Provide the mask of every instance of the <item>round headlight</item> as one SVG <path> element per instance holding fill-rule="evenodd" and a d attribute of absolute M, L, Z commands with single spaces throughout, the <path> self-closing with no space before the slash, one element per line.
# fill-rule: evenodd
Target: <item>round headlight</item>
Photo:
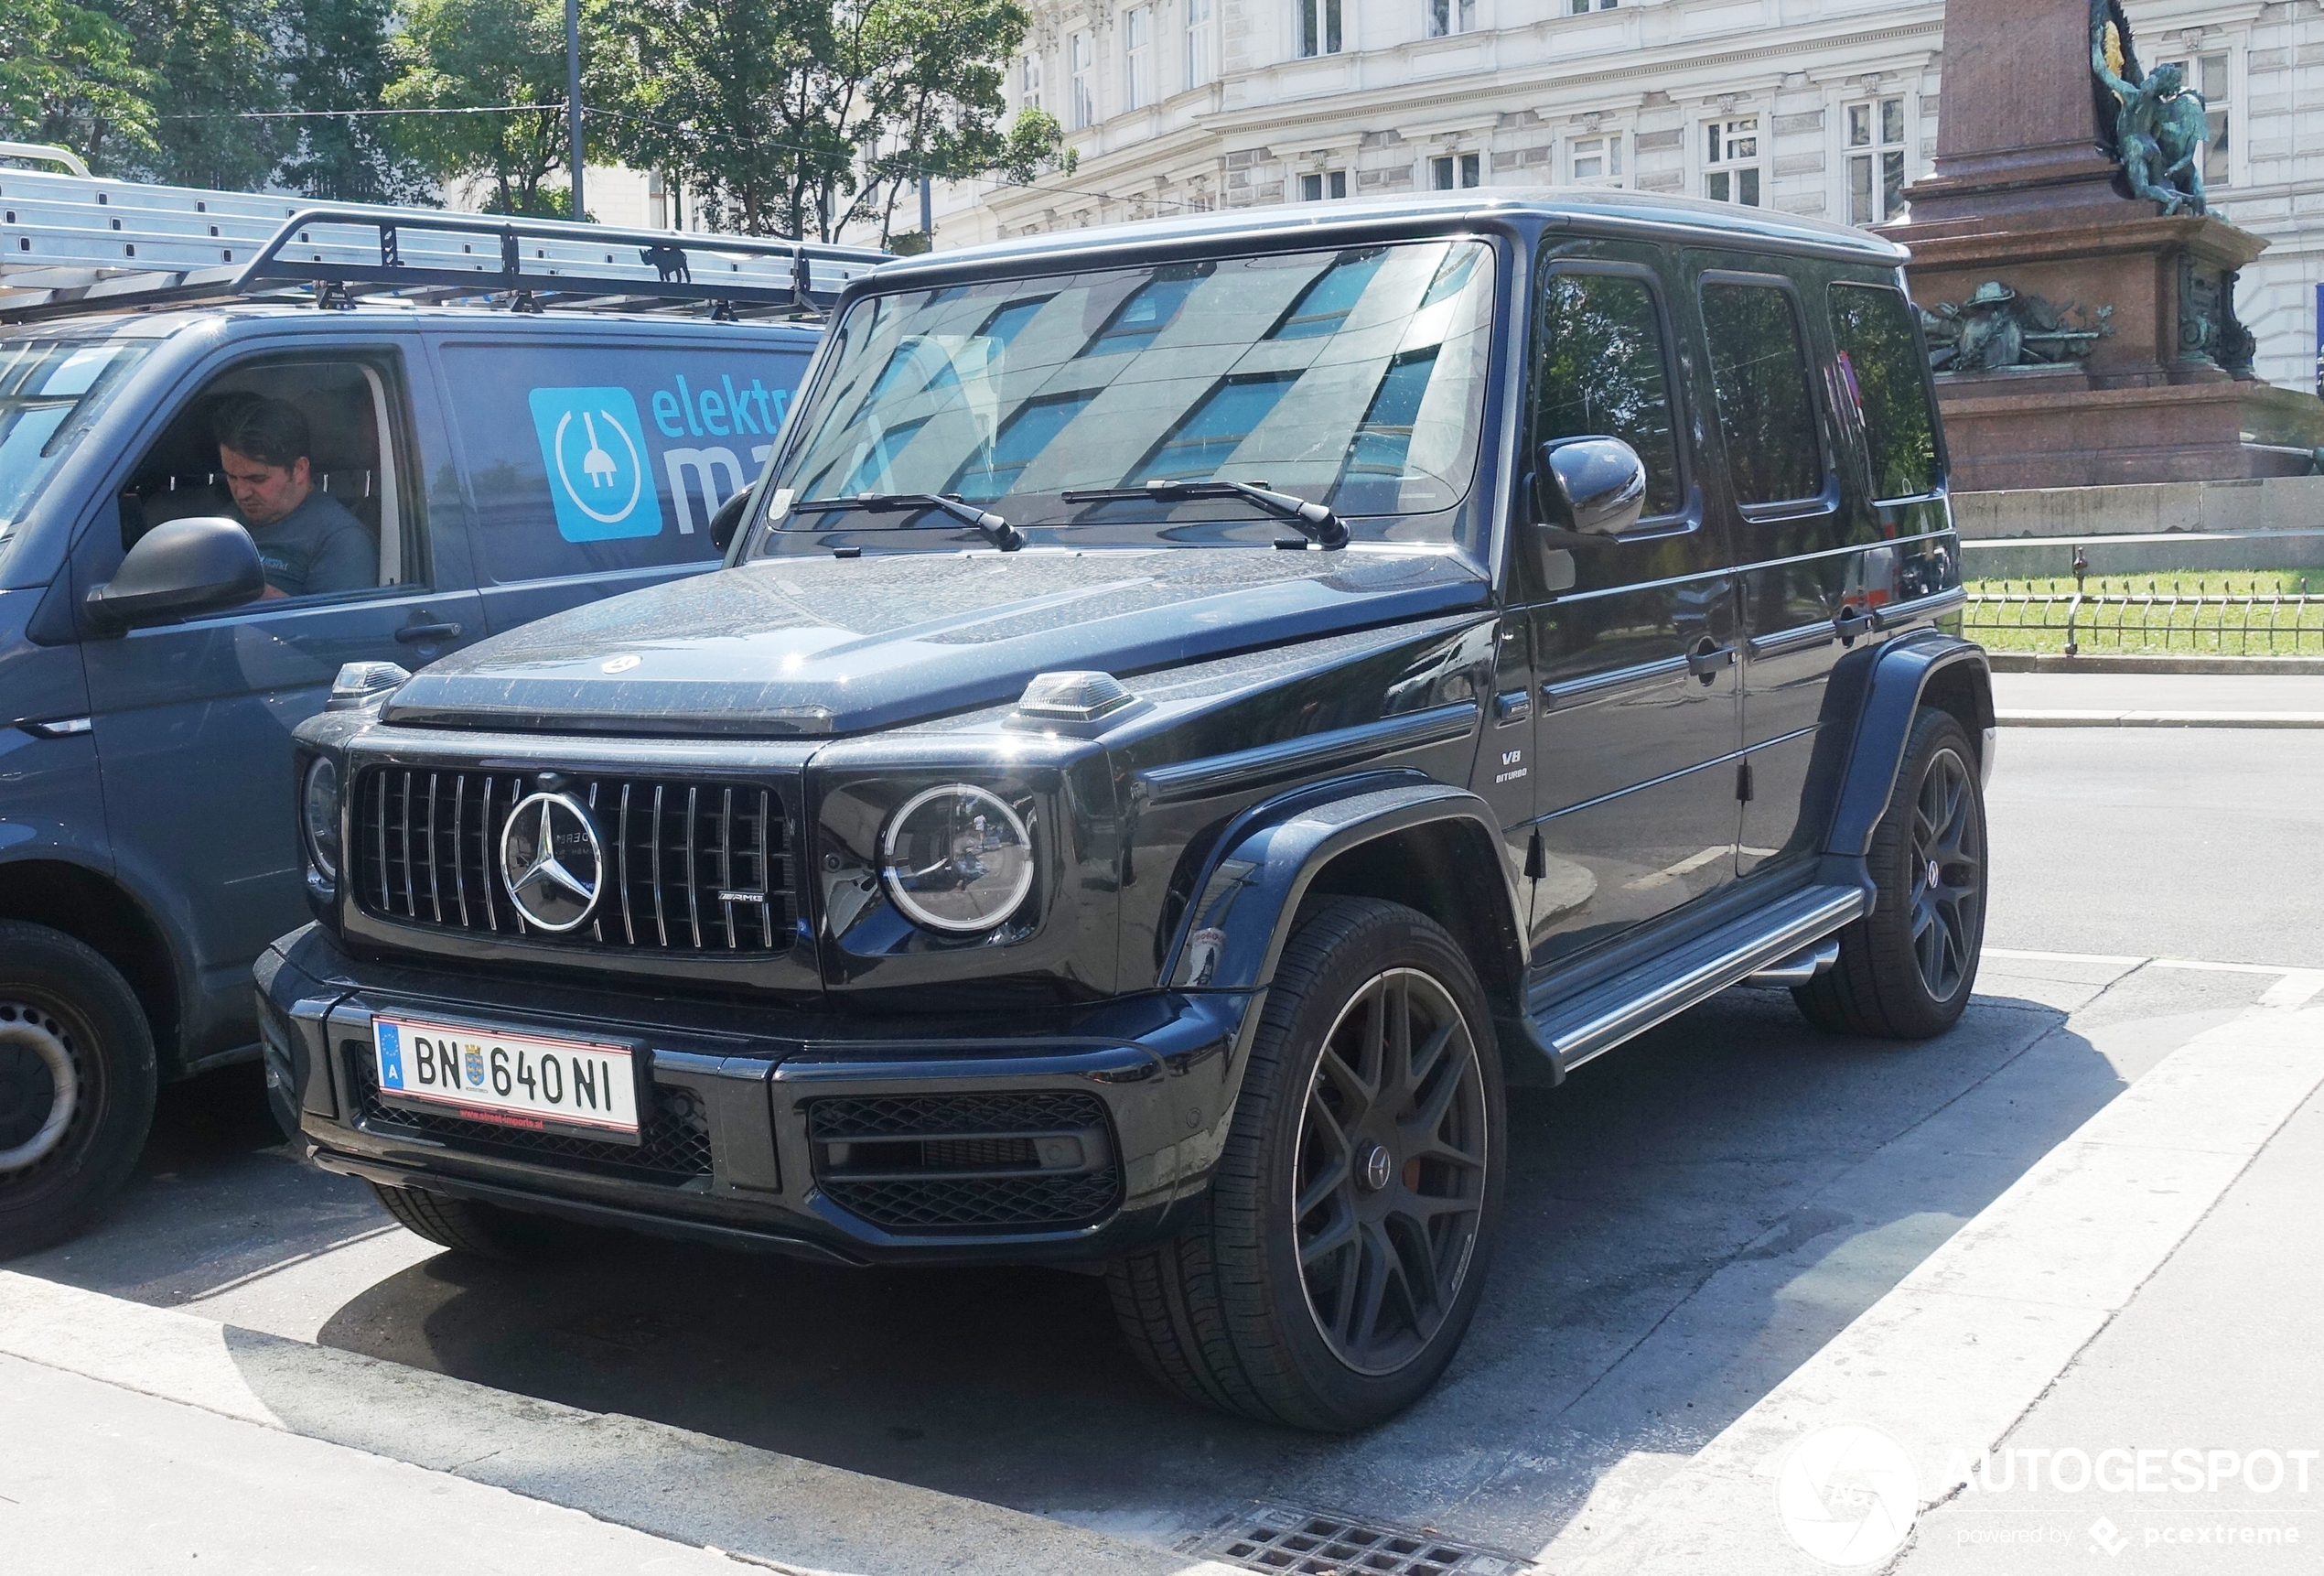
<path fill-rule="evenodd" d="M 301 796 L 302 820 L 309 856 L 325 881 L 336 882 L 339 873 L 340 852 L 339 810 L 339 787 L 338 769 L 328 757 L 317 757 L 309 766 L 304 777 Z"/>
<path fill-rule="evenodd" d="M 883 880 L 895 901 L 913 922 L 936 930 L 959 934 L 990 930 L 1007 919 L 1025 900 L 1034 879 L 1034 859 L 1027 826 L 1014 810 L 993 793 L 969 784 L 954 783 L 926 790 L 908 801 L 891 818 L 882 838 Z"/>

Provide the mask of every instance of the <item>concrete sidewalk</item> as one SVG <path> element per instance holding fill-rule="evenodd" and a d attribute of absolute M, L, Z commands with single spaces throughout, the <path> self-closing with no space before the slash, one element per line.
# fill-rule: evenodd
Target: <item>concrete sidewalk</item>
<path fill-rule="evenodd" d="M 32 1576 L 196 1569 L 206 1556 L 233 1572 L 312 1571 L 709 1572 L 743 1568 L 885 1576 L 1232 1576 L 1226 1568 L 991 1505 L 629 1417 L 580 1410 L 369 1357 L 0 1270 L 0 1570 Z"/>
<path fill-rule="evenodd" d="M 2324 676 L 1996 673 L 1993 680 L 1996 705 L 2003 726 L 2092 726 L 2324 728 Z"/>

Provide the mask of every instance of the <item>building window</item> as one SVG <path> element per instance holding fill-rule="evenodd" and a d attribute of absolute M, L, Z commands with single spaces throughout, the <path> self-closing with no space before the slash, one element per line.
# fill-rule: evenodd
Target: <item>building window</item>
<path fill-rule="evenodd" d="M 1476 0 L 1426 0 L 1426 37 L 1439 38 L 1473 31 L 1476 27 Z"/>
<path fill-rule="evenodd" d="M 1849 223 L 1867 226 L 1895 219 L 1903 211 L 1906 162 L 1905 102 L 1900 96 L 1845 105 L 1844 116 Z"/>
<path fill-rule="evenodd" d="M 1348 195 L 1347 174 L 1343 169 L 1326 172 L 1304 174 L 1299 177 L 1301 200 L 1307 201 L 1343 199 Z"/>
<path fill-rule="evenodd" d="M 1575 139 L 1569 146 L 1569 178 L 1575 182 L 1608 182 L 1619 184 L 1623 173 L 1623 139 L 1619 133 Z"/>
<path fill-rule="evenodd" d="M 1343 49 L 1342 0 L 1295 0 L 1297 8 L 1299 52 L 1303 58 L 1340 53 Z"/>
<path fill-rule="evenodd" d="M 1566 0 L 1565 7 L 1567 14 L 1575 16 L 1586 15 L 1594 10 L 1605 10 L 1617 8 L 1619 0 Z"/>
<path fill-rule="evenodd" d="M 1020 108 L 1042 109 L 1042 69 L 1040 58 L 1037 55 L 1023 56 L 1020 65 Z"/>
<path fill-rule="evenodd" d="M 1071 129 L 1081 129 L 1092 125 L 1097 119 L 1093 76 L 1093 44 L 1091 34 L 1077 31 L 1069 38 L 1069 65 L 1071 82 Z"/>
<path fill-rule="evenodd" d="M 2203 175 L 2206 186 L 2225 185 L 2228 181 L 2231 126 L 2228 57 L 2222 52 L 2165 62 L 2178 66 L 2187 85 L 2198 91 L 2206 104 L 2209 134 L 2204 158 Z"/>
<path fill-rule="evenodd" d="M 1148 105 L 1154 99 L 1151 38 L 1152 11 L 1147 5 L 1130 8 L 1124 15 L 1124 77 L 1125 108 L 1135 110 Z"/>
<path fill-rule="evenodd" d="M 1214 75 L 1212 27 L 1213 0 L 1186 0 L 1185 85 L 1189 89 L 1209 83 Z"/>
<path fill-rule="evenodd" d="M 1437 190 L 1474 188 L 1481 184 L 1481 157 L 1474 152 L 1432 158 L 1430 162 L 1431 187 Z"/>
<path fill-rule="evenodd" d="M 1761 204 L 1759 119 L 1757 115 L 1707 122 L 1703 193 L 1712 200 L 1754 206 Z"/>

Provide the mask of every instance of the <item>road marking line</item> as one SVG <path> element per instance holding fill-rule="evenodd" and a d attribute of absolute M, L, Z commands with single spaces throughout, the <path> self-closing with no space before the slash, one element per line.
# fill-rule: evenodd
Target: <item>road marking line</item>
<path fill-rule="evenodd" d="M 1999 948 L 1988 945 L 1983 948 L 1983 956 L 2031 961 L 2077 963 L 2111 966 L 2127 968 L 2138 966 L 2150 961 L 2147 957 Z"/>
<path fill-rule="evenodd" d="M 319 1247 L 293 1255 L 208 1289 L 186 1300 L 188 1306 L 221 1296 L 303 1263 L 309 1262 L 343 1248 L 389 1235 L 403 1228 L 392 1223 L 328 1243 Z"/>
<path fill-rule="evenodd" d="M 2324 1082 L 2324 1014 L 2253 1008 L 2172 1052 L 2056 1147 L 1856 1319 L 1659 1485 L 1587 1535 L 1571 1528 L 1540 1556 L 1562 1575 L 1770 1576 L 1824 1570 L 1789 1541 L 1776 1510 L 1776 1479 L 1795 1443 L 1813 1430 L 1843 1423 L 1865 1423 L 1888 1433 L 1914 1456 L 1924 1508 L 1949 1498 L 1962 1484 L 1960 1467 L 1996 1445 L 2196 1227 L 2259 1152 Z"/>
<path fill-rule="evenodd" d="M 2297 1008 L 2324 989 L 2324 970 L 2291 966 L 2205 960 L 2011 949 L 1987 946 L 1983 949 L 1983 956 L 2005 960 L 2071 963 L 2113 966 L 2126 969 L 2140 967 L 2285 977 L 2283 981 L 2260 998 L 2264 1006 Z M 2312 978 L 2315 982 L 2301 988 L 2294 986 L 2293 981 Z"/>
<path fill-rule="evenodd" d="M 2324 729 L 2324 712 L 2298 711 L 2230 711 L 2210 712 L 2143 710 L 2104 708 L 1996 708 L 1996 720 L 1998 726 L 2075 728 L 2107 727 L 2130 728 Z"/>

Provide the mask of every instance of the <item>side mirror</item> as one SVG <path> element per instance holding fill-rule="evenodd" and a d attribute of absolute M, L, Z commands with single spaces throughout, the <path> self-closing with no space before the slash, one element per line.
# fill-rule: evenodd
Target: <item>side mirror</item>
<path fill-rule="evenodd" d="M 722 555 L 728 550 L 748 511 L 752 493 L 750 489 L 747 488 L 728 498 L 711 517 L 708 527 L 713 543 Z"/>
<path fill-rule="evenodd" d="M 84 603 L 93 620 L 109 629 L 120 630 L 236 606 L 259 597 L 265 588 L 264 571 L 253 541 L 242 524 L 221 517 L 189 517 L 164 523 L 147 532 L 128 550 L 114 578 L 88 591 Z"/>
<path fill-rule="evenodd" d="M 1649 481 L 1643 461 L 1626 442 L 1609 437 L 1588 437 L 1543 444 L 1538 455 L 1537 483 L 1544 524 L 1569 534 L 1597 537 L 1617 537 L 1632 529 L 1640 520 Z"/>

